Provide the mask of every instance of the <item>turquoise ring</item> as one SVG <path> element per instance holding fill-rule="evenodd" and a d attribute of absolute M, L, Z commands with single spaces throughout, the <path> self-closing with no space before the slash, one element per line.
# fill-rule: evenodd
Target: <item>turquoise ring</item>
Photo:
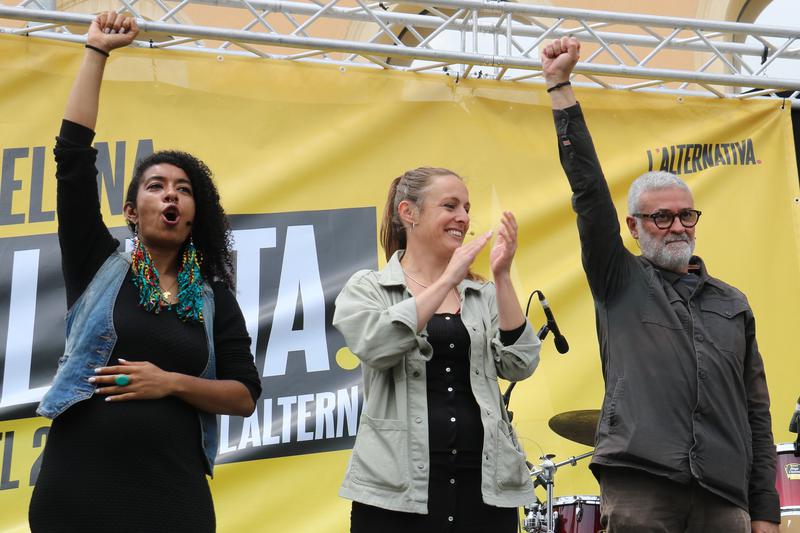
<path fill-rule="evenodd" d="M 120 374 L 115 376 L 114 381 L 116 385 L 121 386 L 127 386 L 130 382 L 131 381 L 128 375 L 122 374 Z"/>

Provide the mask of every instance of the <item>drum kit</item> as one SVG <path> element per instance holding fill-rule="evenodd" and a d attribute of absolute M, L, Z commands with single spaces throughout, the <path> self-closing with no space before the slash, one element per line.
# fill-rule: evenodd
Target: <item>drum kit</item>
<path fill-rule="evenodd" d="M 547 496 L 544 503 L 537 498 L 535 504 L 525 507 L 524 530 L 529 533 L 596 533 L 601 531 L 600 520 L 600 497 L 590 495 L 554 497 L 555 475 L 559 468 L 566 466 L 576 466 L 577 462 L 591 456 L 594 452 L 587 452 L 580 455 L 571 457 L 561 462 L 552 462 L 556 455 L 546 454 L 540 458 L 541 463 L 530 471 L 534 482 L 534 487 L 541 486 L 545 488 Z M 572 441 L 589 446 L 595 446 L 595 431 L 600 414 L 600 410 L 580 410 L 567 412 L 556 415 L 549 420 L 548 425 L 557 434 Z"/>
<path fill-rule="evenodd" d="M 592 495 L 554 497 L 555 473 L 563 466 L 575 466 L 579 460 L 592 456 L 592 451 L 556 463 L 552 454 L 542 455 L 540 465 L 531 469 L 531 475 L 534 480 L 534 487 L 541 486 L 546 489 L 546 500 L 542 503 L 537 497 L 535 503 L 526 507 L 523 528 L 527 533 L 597 533 L 603 531 L 600 522 L 600 497 Z M 781 507 L 781 533 L 800 533 L 800 437 L 797 442 L 777 445 L 776 485 Z M 595 446 L 595 431 L 600 414 L 600 410 L 579 410 L 554 415 L 548 422 L 549 427 L 557 434 L 572 441 L 589 446 Z"/>

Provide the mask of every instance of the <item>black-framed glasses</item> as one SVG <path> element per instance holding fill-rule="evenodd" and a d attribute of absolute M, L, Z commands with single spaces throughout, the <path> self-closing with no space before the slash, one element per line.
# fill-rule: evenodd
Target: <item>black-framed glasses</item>
<path fill-rule="evenodd" d="M 678 218 L 682 226 L 686 228 L 694 227 L 697 223 L 702 213 L 698 210 L 692 209 L 682 209 L 676 213 L 669 210 L 663 209 L 650 214 L 638 213 L 630 215 L 640 219 L 650 218 L 658 229 L 667 229 L 671 227 L 676 217 Z"/>

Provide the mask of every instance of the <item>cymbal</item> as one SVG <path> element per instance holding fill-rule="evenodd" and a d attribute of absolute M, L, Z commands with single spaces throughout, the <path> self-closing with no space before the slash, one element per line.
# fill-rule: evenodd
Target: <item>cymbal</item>
<path fill-rule="evenodd" d="M 590 410 L 582 410 L 570 411 L 558 414 L 552 417 L 548 423 L 549 427 L 557 434 L 569 440 L 589 446 L 594 446 L 595 442 L 595 433 L 600 415 L 600 410 L 596 409 Z"/>

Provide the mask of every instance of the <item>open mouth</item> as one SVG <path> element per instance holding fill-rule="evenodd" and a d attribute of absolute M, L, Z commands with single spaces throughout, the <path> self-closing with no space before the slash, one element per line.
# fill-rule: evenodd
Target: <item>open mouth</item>
<path fill-rule="evenodd" d="M 452 236 L 459 239 L 462 239 L 464 235 L 463 231 L 455 229 L 447 229 L 446 232 L 447 233 Z"/>
<path fill-rule="evenodd" d="M 179 221 L 180 217 L 180 212 L 176 206 L 169 206 L 162 211 L 162 216 L 165 222 L 171 225 L 175 224 Z"/>

